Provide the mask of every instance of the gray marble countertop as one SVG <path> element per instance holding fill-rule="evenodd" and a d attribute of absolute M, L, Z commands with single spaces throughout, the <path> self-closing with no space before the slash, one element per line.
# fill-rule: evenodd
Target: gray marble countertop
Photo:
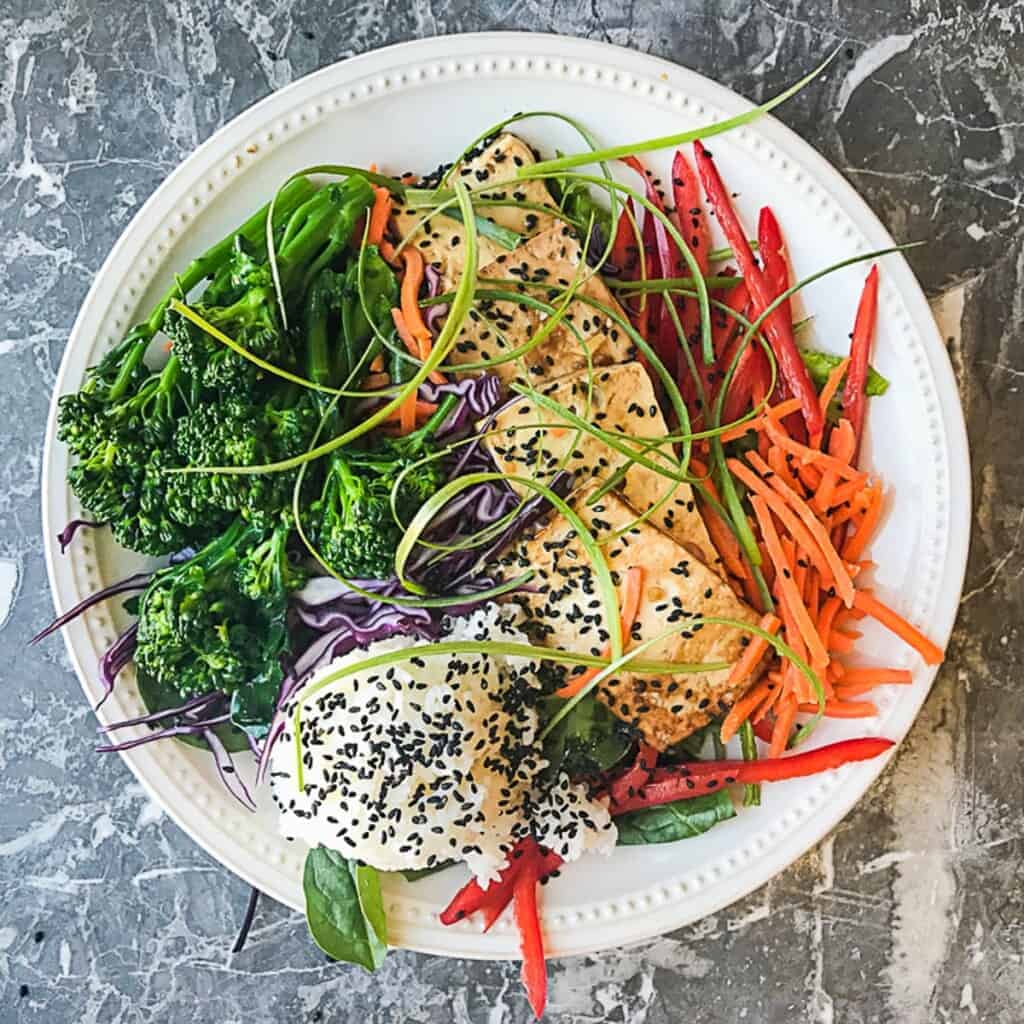
<path fill-rule="evenodd" d="M 770 96 L 841 42 L 844 50 L 824 83 L 782 108 L 781 117 L 839 167 L 900 239 L 931 239 L 910 257 L 942 323 L 966 410 L 974 464 L 974 537 L 959 625 L 934 692 L 893 766 L 833 835 L 769 885 L 716 916 L 636 948 L 552 964 L 549 1019 L 560 1024 L 786 1022 L 929 1024 L 965 1021 L 1019 1024 L 1024 983 L 1023 689 L 1020 684 L 1024 606 L 1024 478 L 1019 431 L 1024 420 L 1024 225 L 1020 213 L 1024 183 L 1024 5 L 1018 0 L 675 0 L 570 0 L 396 0 L 392 3 L 225 0 L 4 0 L 0 7 L 0 420 L 0 633 L 4 648 L 0 713 L 0 1021 L 57 1024 L 192 1022 L 223 1024 L 337 1021 L 511 1024 L 529 1019 L 517 967 L 396 953 L 376 977 L 324 962 L 307 940 L 301 917 L 264 901 L 246 950 L 229 955 L 248 889 L 197 848 L 150 802 L 118 758 L 93 755 L 94 723 L 59 641 L 28 649 L 25 642 L 52 613 L 40 536 L 39 475 L 45 412 L 69 328 L 94 274 L 131 215 L 172 168 L 224 121 L 279 86 L 337 59 L 409 37 L 494 28 L 539 29 L 612 41 L 676 60 L 755 98 Z"/>

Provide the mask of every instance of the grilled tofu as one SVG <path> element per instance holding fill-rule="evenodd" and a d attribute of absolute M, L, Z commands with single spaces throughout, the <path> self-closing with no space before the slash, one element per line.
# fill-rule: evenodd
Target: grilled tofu
<path fill-rule="evenodd" d="M 699 616 L 725 617 L 747 623 L 757 623 L 758 614 L 737 598 L 726 583 L 667 534 L 637 519 L 636 510 L 614 494 L 603 495 L 589 508 L 585 500 L 597 487 L 591 483 L 577 491 L 571 504 L 598 541 L 628 527 L 623 535 L 604 544 L 605 559 L 617 583 L 631 567 L 643 569 L 642 597 L 627 649 L 677 626 L 678 630 L 645 650 L 641 659 L 691 663 L 737 662 L 743 652 L 746 634 L 736 627 L 710 624 L 688 628 L 688 621 Z M 527 610 L 534 641 L 548 647 L 596 655 L 604 654 L 608 636 L 591 562 L 567 518 L 557 514 L 536 536 L 521 542 L 502 560 L 508 572 L 519 572 L 525 567 L 534 568 L 539 591 L 518 597 Z M 728 684 L 729 668 L 717 671 L 649 677 L 626 671 L 601 683 L 596 694 L 618 717 L 638 728 L 646 740 L 659 750 L 667 749 L 727 710 L 751 682 L 734 688 Z"/>
<path fill-rule="evenodd" d="M 465 229 L 460 222 L 443 214 L 435 215 L 422 225 L 416 226 L 426 211 L 396 207 L 393 217 L 402 237 L 415 229 L 411 242 L 440 273 L 444 290 L 453 290 L 464 269 L 464 245 Z M 530 180 L 478 193 L 477 198 L 487 197 L 498 202 L 509 199 L 551 208 L 551 214 L 510 206 L 499 205 L 479 207 L 481 215 L 525 237 L 547 230 L 554 222 L 556 210 L 551 196 L 543 180 Z M 513 179 L 519 168 L 536 162 L 532 152 L 522 140 L 509 133 L 503 133 L 460 166 L 456 173 L 468 188 L 475 189 L 488 181 L 498 186 Z M 489 239 L 478 235 L 478 267 L 485 266 L 507 251 Z"/>
<path fill-rule="evenodd" d="M 566 422 L 556 414 L 525 396 L 499 413 L 493 422 L 497 432 L 484 440 L 500 470 L 509 475 L 532 478 L 546 484 L 562 467 L 576 474 L 577 484 L 610 477 L 628 461 L 626 456 L 592 434 L 572 426 L 544 429 L 530 425 Z M 647 373 L 639 363 L 632 362 L 576 373 L 538 387 L 539 391 L 575 415 L 607 431 L 625 434 L 624 441 L 665 437 L 667 429 Z M 648 521 L 721 575 L 720 560 L 706 529 L 689 484 L 671 478 L 634 462 L 618 486 L 624 499 L 643 513 L 657 505 Z M 679 466 L 668 444 L 647 453 L 646 458 L 676 472 Z M 527 487 L 512 484 L 520 494 L 527 494 Z"/>
<path fill-rule="evenodd" d="M 568 226 L 560 222 L 531 238 L 511 252 L 502 253 L 478 271 L 479 288 L 501 288 L 559 309 L 564 291 L 578 281 L 577 294 L 561 319 L 540 344 L 513 360 L 489 368 L 505 382 L 520 381 L 531 382 L 559 377 L 588 366 L 588 358 L 593 365 L 605 365 L 635 358 L 634 346 L 612 317 L 605 315 L 584 301 L 584 296 L 623 316 L 621 309 L 601 278 L 586 266 L 579 240 Z M 478 295 L 475 306 L 466 320 L 449 360 L 455 365 L 493 358 L 524 346 L 544 325 L 550 314 L 524 302 Z"/>

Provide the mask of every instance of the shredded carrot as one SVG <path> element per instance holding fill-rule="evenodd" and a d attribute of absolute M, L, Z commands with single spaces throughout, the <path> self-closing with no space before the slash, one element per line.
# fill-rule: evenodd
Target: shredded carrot
<path fill-rule="evenodd" d="M 775 444 L 794 455 L 802 464 L 814 466 L 820 470 L 832 467 L 842 479 L 865 479 L 866 475 L 839 459 L 796 441 L 788 435 L 774 413 L 780 406 L 775 406 L 764 417 L 765 429 L 769 437 Z"/>
<path fill-rule="evenodd" d="M 382 353 L 378 353 L 372 360 L 369 366 L 369 370 L 373 373 L 381 373 L 385 371 L 385 365 L 384 358 Z"/>
<path fill-rule="evenodd" d="M 801 408 L 800 400 L 796 398 L 790 398 L 765 409 L 764 415 L 773 417 L 780 420 L 800 410 Z"/>
<path fill-rule="evenodd" d="M 749 453 L 748 457 L 751 463 L 763 473 L 767 471 L 770 476 L 768 483 L 786 502 L 799 518 L 816 543 L 827 565 L 828 571 L 821 571 L 823 583 L 829 583 L 829 577 L 843 603 L 849 607 L 853 602 L 853 585 L 847 567 L 832 544 L 828 532 L 806 501 L 797 495 L 771 474 L 770 468 L 753 453 Z"/>
<path fill-rule="evenodd" d="M 629 567 L 626 572 L 622 586 L 622 593 L 620 601 L 620 623 L 624 649 L 628 648 L 631 631 L 639 610 L 642 594 L 644 572 L 642 567 Z M 595 666 L 569 681 L 566 685 L 555 691 L 555 695 L 564 699 L 572 698 L 603 670 Z M 610 645 L 606 645 L 602 653 L 603 657 L 610 657 Z"/>
<path fill-rule="evenodd" d="M 847 356 L 831 372 L 819 395 L 819 403 L 824 420 L 827 416 L 827 411 L 840 386 L 848 368 L 850 360 Z"/>
<path fill-rule="evenodd" d="M 744 721 L 750 718 L 760 708 L 761 704 L 773 696 L 773 691 L 777 685 L 766 680 L 757 684 L 735 703 L 721 725 L 721 741 L 726 744 L 736 733 Z"/>
<path fill-rule="evenodd" d="M 868 592 L 861 590 L 856 593 L 854 606 L 866 613 L 903 640 L 921 655 L 926 664 L 937 665 L 943 661 L 944 655 L 943 651 L 900 615 Z"/>
<path fill-rule="evenodd" d="M 393 321 L 399 336 L 409 353 L 420 360 L 425 360 L 430 353 L 411 332 L 403 314 L 399 309 L 395 308 L 391 311 Z M 430 373 L 429 378 L 433 383 L 444 384 L 448 381 L 440 371 L 435 370 Z"/>
<path fill-rule="evenodd" d="M 852 480 L 837 484 L 833 492 L 831 502 L 831 507 L 836 508 L 854 500 L 866 490 L 866 482 Z"/>
<path fill-rule="evenodd" d="M 781 699 L 777 705 L 776 720 L 772 732 L 768 756 L 773 758 L 782 756 L 785 752 L 796 717 L 799 706 L 795 698 L 790 696 Z"/>
<path fill-rule="evenodd" d="M 783 596 L 785 609 L 792 617 L 798 631 L 810 654 L 812 666 L 823 669 L 828 663 L 828 655 L 802 601 L 793 579 L 793 567 L 786 558 L 768 506 L 759 495 L 753 495 L 751 500 L 765 544 L 776 571 L 776 582 Z"/>
<path fill-rule="evenodd" d="M 416 400 L 411 403 L 414 419 L 426 419 L 438 409 L 436 404 L 420 400 Z M 386 423 L 402 422 L 402 414 L 410 402 L 406 401 L 399 409 L 391 413 L 382 421 Z"/>
<path fill-rule="evenodd" d="M 868 701 L 850 701 L 834 699 L 825 701 L 824 712 L 825 717 L 836 718 L 860 718 L 873 717 L 878 714 L 876 704 Z M 801 703 L 798 708 L 801 712 L 817 714 L 819 708 L 817 703 Z"/>
<path fill-rule="evenodd" d="M 728 742 L 743 723 L 771 692 L 766 682 L 755 686 L 734 705 L 723 722 L 721 729 L 721 738 L 723 743 Z M 729 675 L 728 686 L 735 686 L 744 682 L 755 670 L 769 647 L 768 641 L 758 635 L 752 635 L 749 643 L 739 660 L 734 665 Z M 766 613 L 759 622 L 760 628 L 773 635 L 777 633 L 782 624 L 780 619 L 771 613 Z M 756 700 L 752 699 L 755 692 L 758 696 Z"/>
<path fill-rule="evenodd" d="M 910 684 L 913 680 L 912 673 L 906 669 L 861 667 L 859 668 L 847 668 L 844 677 L 844 685 L 868 684 L 872 686 L 896 684 Z"/>
<path fill-rule="evenodd" d="M 366 377 L 362 383 L 362 387 L 368 390 L 376 390 L 388 386 L 391 381 L 390 375 L 386 373 L 374 373 Z"/>
<path fill-rule="evenodd" d="M 854 648 L 856 638 L 841 631 L 837 631 L 833 630 L 828 636 L 826 640 L 826 647 L 831 653 L 846 654 L 851 653 Z"/>
<path fill-rule="evenodd" d="M 883 492 L 880 485 L 876 485 L 871 491 L 869 504 L 862 519 L 843 547 L 843 556 L 849 561 L 858 561 L 874 533 L 881 516 Z"/>
<path fill-rule="evenodd" d="M 379 246 L 383 239 L 388 219 L 391 213 L 392 203 L 390 194 L 385 187 L 373 187 L 375 197 L 369 218 L 369 225 L 366 238 L 367 244 Z"/>
<path fill-rule="evenodd" d="M 773 471 L 795 492 L 803 496 L 803 488 L 801 483 L 794 473 L 783 451 L 777 447 L 771 447 L 765 460 Z"/>

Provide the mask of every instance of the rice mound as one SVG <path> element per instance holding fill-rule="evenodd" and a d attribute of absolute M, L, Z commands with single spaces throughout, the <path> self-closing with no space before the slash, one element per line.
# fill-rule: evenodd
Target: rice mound
<path fill-rule="evenodd" d="M 617 834 L 606 807 L 563 774 L 547 787 L 539 785 L 539 774 L 546 765 L 540 753 L 535 701 L 539 663 L 528 658 L 466 653 L 426 657 L 415 654 L 385 666 L 362 670 L 330 683 L 306 701 L 303 695 L 319 682 L 368 658 L 417 645 L 414 638 L 395 637 L 347 654 L 315 672 L 288 705 L 286 729 L 271 752 L 270 776 L 283 834 L 313 845 L 321 844 L 384 871 L 429 868 L 448 861 L 464 861 L 482 882 L 496 878 L 516 840 L 529 834 L 570 862 L 590 848 L 610 852 Z M 519 628 L 523 615 L 517 607 L 487 604 L 466 617 L 448 619 L 445 640 L 528 642 Z M 294 723 L 298 703 L 301 741 L 301 787 Z"/>

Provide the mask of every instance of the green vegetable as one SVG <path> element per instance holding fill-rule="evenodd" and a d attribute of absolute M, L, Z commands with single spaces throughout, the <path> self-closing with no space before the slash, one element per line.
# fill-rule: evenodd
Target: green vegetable
<path fill-rule="evenodd" d="M 303 878 L 307 923 L 311 935 L 319 948 L 331 958 L 360 965 L 370 972 L 382 965 L 387 952 L 386 920 L 377 872 L 369 866 L 358 866 L 332 850 L 316 847 L 307 853 Z"/>
<path fill-rule="evenodd" d="M 282 519 L 269 539 L 263 529 L 238 519 L 221 535 L 189 559 L 156 572 L 140 599 L 135 662 L 163 690 L 174 690 L 183 698 L 220 690 L 232 695 L 248 687 L 264 695 L 277 692 L 283 675 L 281 659 L 289 644 L 285 618 L 288 590 L 298 577 L 273 567 L 292 524 Z M 257 723 L 251 710 L 267 700 L 238 699 L 238 708 L 246 717 L 237 723 L 260 732 L 269 722 L 269 716 Z"/>
<path fill-rule="evenodd" d="M 145 671 L 136 670 L 136 682 L 140 697 L 148 713 L 168 710 L 182 705 L 182 697 L 174 687 L 160 684 Z M 216 725 L 213 730 L 230 754 L 250 750 L 251 746 L 244 730 L 237 728 L 229 723 Z M 209 749 L 205 739 L 200 735 L 183 734 L 174 738 L 187 745 L 204 750 Z M 178 722 L 164 722 L 169 726 Z"/>
<path fill-rule="evenodd" d="M 544 740 L 544 755 L 549 764 L 545 772 L 551 779 L 564 770 L 571 778 L 592 777 L 608 771 L 628 754 L 635 739 L 628 728 L 592 694 L 579 703 L 557 723 Z M 562 699 L 553 696 L 546 699 L 541 715 L 542 720 L 547 720 L 565 703 Z"/>
<path fill-rule="evenodd" d="M 518 247 L 523 241 L 523 237 L 512 230 L 476 213 L 474 218 L 478 235 L 489 239 L 495 242 L 503 248 L 510 251 Z M 443 210 L 443 215 L 460 223 L 464 222 L 461 212 L 457 208 L 451 207 Z"/>
<path fill-rule="evenodd" d="M 404 525 L 443 483 L 442 469 L 436 459 L 423 460 L 433 452 L 432 438 L 447 417 L 456 398 L 448 395 L 429 421 L 411 435 L 383 439 L 372 448 L 362 451 L 342 449 L 332 454 L 320 497 L 309 508 L 308 524 L 320 558 L 342 577 L 384 579 L 393 574 L 397 547 L 405 531 Z"/>
<path fill-rule="evenodd" d="M 309 285 L 348 247 L 356 221 L 373 201 L 373 191 L 365 179 L 354 176 L 320 190 L 289 217 L 276 257 L 283 295 L 288 306 L 304 302 Z M 269 263 L 254 260 L 241 239 L 233 254 L 230 275 L 232 289 L 218 291 L 192 307 L 197 315 L 251 352 L 274 365 L 288 370 L 295 368 L 296 354 L 293 338 L 283 325 Z M 185 371 L 204 387 L 239 396 L 249 395 L 268 380 L 264 371 L 212 337 L 186 317 L 176 312 L 168 315 L 166 328 Z"/>
<path fill-rule="evenodd" d="M 804 350 L 800 352 L 816 389 L 820 391 L 825 384 L 831 372 L 843 361 L 843 357 L 814 350 Z M 866 389 L 866 394 L 872 398 L 886 394 L 890 382 L 873 368 L 869 368 Z"/>
<path fill-rule="evenodd" d="M 616 819 L 619 845 L 644 845 L 666 843 L 694 837 L 705 833 L 718 823 L 734 817 L 736 813 L 728 791 L 723 790 L 689 800 L 682 800 L 629 813 Z"/>

